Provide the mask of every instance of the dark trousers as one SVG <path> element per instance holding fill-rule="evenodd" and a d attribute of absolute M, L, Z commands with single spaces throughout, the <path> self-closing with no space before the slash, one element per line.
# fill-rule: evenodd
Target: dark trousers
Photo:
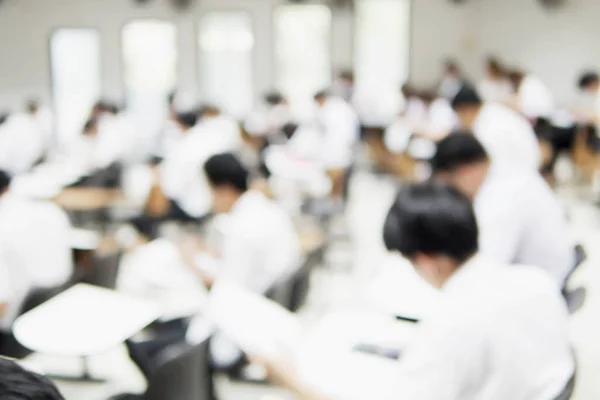
<path fill-rule="evenodd" d="M 158 235 L 158 229 L 161 224 L 168 221 L 172 221 L 184 223 L 196 223 L 201 224 L 207 217 L 196 218 L 186 213 L 175 201 L 171 200 L 170 205 L 169 212 L 162 216 L 152 216 L 145 213 L 133 218 L 129 221 L 139 232 L 150 240 L 155 239 Z"/>

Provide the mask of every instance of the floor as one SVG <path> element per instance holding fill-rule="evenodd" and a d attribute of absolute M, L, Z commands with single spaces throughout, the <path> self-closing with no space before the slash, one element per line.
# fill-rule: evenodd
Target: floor
<path fill-rule="evenodd" d="M 315 277 L 315 284 L 304 316 L 309 320 L 337 307 L 353 305 L 361 297 L 356 295 L 366 280 L 373 275 L 379 262 L 385 254 L 381 238 L 381 228 L 383 220 L 395 191 L 395 183 L 387 177 L 373 175 L 369 173 L 358 173 L 353 180 L 350 203 L 345 220 L 340 221 L 335 230 L 341 233 L 327 257 L 327 266 L 319 270 Z M 573 287 L 582 286 L 586 288 L 586 301 L 582 308 L 572 316 L 571 323 L 573 342 L 578 354 L 579 370 L 576 400 L 600 399 L 600 385 L 597 378 L 600 374 L 600 323 L 598 317 L 600 313 L 600 269 L 596 266 L 600 261 L 600 246 L 593 245 L 600 242 L 600 208 L 593 205 L 589 191 L 573 187 L 564 187 L 558 191 L 570 219 L 573 234 L 578 241 L 585 246 L 589 256 L 588 261 L 577 271 L 572 281 Z M 95 400 L 106 399 L 112 395 L 123 391 L 136 392 L 143 390 L 144 381 L 127 358 L 123 349 L 116 349 L 110 353 L 90 359 L 90 367 L 93 375 L 107 378 L 109 382 L 102 384 L 77 384 L 57 381 L 67 400 Z M 262 386 L 233 384 L 224 380 L 219 380 L 222 400 L 252 400 L 291 399 L 290 395 L 283 391 Z M 80 367 L 80 360 L 51 358 L 43 355 L 32 355 L 31 360 L 47 371 L 69 373 L 76 373 Z"/>

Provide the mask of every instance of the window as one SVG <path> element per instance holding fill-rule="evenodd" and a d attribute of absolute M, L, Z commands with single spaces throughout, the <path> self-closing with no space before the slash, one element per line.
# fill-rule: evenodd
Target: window
<path fill-rule="evenodd" d="M 152 139 L 156 138 L 160 131 L 167 116 L 168 110 L 168 96 L 175 89 L 177 74 L 177 36 L 175 24 L 157 20 L 140 20 L 128 23 L 124 28 L 122 34 L 122 44 L 124 67 L 124 80 L 128 110 L 139 133 L 143 135 L 148 146 L 152 146 Z"/>
<path fill-rule="evenodd" d="M 88 29 L 61 28 L 53 32 L 50 41 L 50 60 L 54 107 L 56 116 L 56 128 L 58 144 L 64 145 L 81 133 L 92 107 L 99 97 L 101 84 L 100 67 L 101 62 L 100 35 L 96 30 Z"/>
<path fill-rule="evenodd" d="M 329 8 L 323 5 L 309 4 L 292 4 L 279 6 L 275 12 L 274 34 L 275 40 L 277 87 L 288 97 L 292 111 L 298 117 L 308 116 L 313 107 L 313 96 L 316 92 L 329 86 L 331 82 L 332 69 L 331 56 L 331 12 Z"/>
<path fill-rule="evenodd" d="M 410 37 L 410 0 L 357 0 L 356 5 L 356 34 L 355 65 L 357 84 L 361 86 L 383 85 L 398 88 L 406 81 L 409 71 Z"/>
<path fill-rule="evenodd" d="M 238 118 L 245 118 L 252 110 L 252 70 L 254 39 L 251 17 L 246 12 L 212 12 L 206 15 L 201 19 L 199 32 L 200 78 L 200 92 L 203 99 L 220 107 L 227 113 Z"/>

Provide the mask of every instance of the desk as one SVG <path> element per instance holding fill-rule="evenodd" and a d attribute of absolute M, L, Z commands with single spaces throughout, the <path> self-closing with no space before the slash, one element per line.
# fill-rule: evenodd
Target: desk
<path fill-rule="evenodd" d="M 296 367 L 301 379 L 312 387 L 335 398 L 358 398 L 358 396 L 348 396 L 348 394 L 363 393 L 368 394 L 363 398 L 368 398 L 372 395 L 374 387 L 381 387 L 379 383 L 395 382 L 399 362 L 377 356 L 367 355 L 353 351 L 355 345 L 366 342 L 384 343 L 391 348 L 404 349 L 415 331 L 416 325 L 397 321 L 386 315 L 357 312 L 339 312 L 327 315 L 319 324 L 306 335 L 302 345 L 295 353 Z"/>
<path fill-rule="evenodd" d="M 13 325 L 13 331 L 16 338 L 22 345 L 34 351 L 63 356 L 90 356 L 104 352 L 122 343 L 158 318 L 159 314 L 155 305 L 149 302 L 85 284 L 78 284 L 40 306 L 18 318 Z"/>
<path fill-rule="evenodd" d="M 92 188 L 69 188 L 61 190 L 54 198 L 54 201 L 63 208 L 68 211 L 93 211 L 107 208 L 122 201 L 123 197 L 122 191 L 118 189 Z"/>

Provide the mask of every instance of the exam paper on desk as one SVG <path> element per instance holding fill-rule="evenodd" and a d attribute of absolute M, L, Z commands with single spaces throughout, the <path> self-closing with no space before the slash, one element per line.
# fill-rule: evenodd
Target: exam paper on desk
<path fill-rule="evenodd" d="M 211 292 L 207 314 L 215 324 L 220 329 L 245 352 L 263 358 L 293 362 L 301 380 L 312 387 L 335 398 L 357 398 L 348 396 L 358 393 L 370 393 L 373 385 L 392 381 L 396 373 L 397 361 L 360 353 L 353 350 L 356 344 L 368 342 L 397 347 L 402 346 L 407 342 L 414 329 L 413 325 L 398 322 L 387 315 L 351 312 L 328 315 L 313 330 L 303 327 L 297 317 L 273 302 L 261 296 L 229 282 L 218 282 Z"/>

